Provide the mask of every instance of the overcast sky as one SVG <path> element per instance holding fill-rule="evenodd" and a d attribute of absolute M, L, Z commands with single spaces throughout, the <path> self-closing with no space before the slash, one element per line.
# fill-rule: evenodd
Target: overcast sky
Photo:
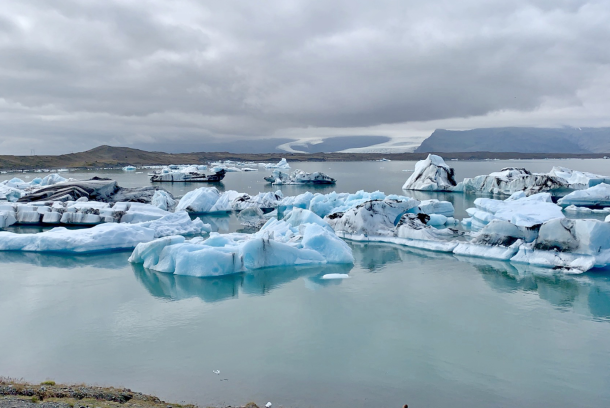
<path fill-rule="evenodd" d="M 205 148 L 206 141 L 252 138 L 317 138 L 341 135 L 379 135 L 403 138 L 428 136 L 434 128 L 460 129 L 496 126 L 610 126 L 610 5 L 608 0 L 480 0 L 413 1 L 407 0 L 272 0 L 268 1 L 236 0 L 3 0 L 0 9 L 0 154 L 58 153 L 84 150 L 103 144 L 176 150 L 180 146 Z"/>

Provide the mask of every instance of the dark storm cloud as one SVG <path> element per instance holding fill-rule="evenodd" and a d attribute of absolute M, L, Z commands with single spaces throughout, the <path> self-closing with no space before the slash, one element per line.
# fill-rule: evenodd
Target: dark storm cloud
<path fill-rule="evenodd" d="M 315 127 L 354 128 L 396 123 L 430 121 L 483 115 L 500 110 L 533 111 L 550 99 L 564 106 L 582 106 L 608 91 L 610 55 L 605 49 L 610 41 L 610 9 L 605 1 L 405 1 L 304 0 L 250 1 L 161 1 L 5 0 L 0 11 L 0 153 L 24 153 L 31 142 L 51 152 L 86 149 L 102 143 L 125 145 L 164 145 L 170 137 L 173 145 L 201 143 L 204 151 L 206 138 L 233 138 L 281 136 L 281 129 Z"/>

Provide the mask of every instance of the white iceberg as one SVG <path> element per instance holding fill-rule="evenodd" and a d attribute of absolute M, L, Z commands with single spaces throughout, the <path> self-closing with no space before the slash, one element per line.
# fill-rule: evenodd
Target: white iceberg
<path fill-rule="evenodd" d="M 269 169 L 270 168 L 286 169 L 290 169 L 290 166 L 285 158 L 283 158 L 276 164 L 264 164 L 265 167 Z"/>
<path fill-rule="evenodd" d="M 182 197 L 176 207 L 176 211 L 184 210 L 193 213 L 208 213 L 216 203 L 220 197 L 220 193 L 215 187 L 209 188 L 203 187 L 188 192 Z"/>
<path fill-rule="evenodd" d="M 316 223 L 307 223 L 294 226 L 288 221 L 273 219 L 267 222 L 260 231 L 254 234 L 244 234 L 234 233 L 221 235 L 213 232 L 207 240 L 197 239 L 187 241 L 164 239 L 138 245 L 129 260 L 134 263 L 142 263 L 147 268 L 162 272 L 195 276 L 218 276 L 268 267 L 310 264 L 341 263 L 353 263 L 353 256 L 350 247 L 334 234 L 330 228 L 319 224 L 324 222 L 318 219 Z M 296 219 L 311 219 L 312 215 L 306 214 L 295 214 Z M 304 212 L 308 210 L 297 209 L 296 212 Z"/>
<path fill-rule="evenodd" d="M 402 188 L 404 190 L 442 191 L 453 191 L 457 183 L 454 177 L 454 169 L 449 167 L 440 156 L 429 154 L 427 158 L 416 163 L 413 173 L 404 184 Z"/>
<path fill-rule="evenodd" d="M 485 226 L 491 221 L 495 219 L 509 221 L 517 226 L 530 227 L 541 224 L 549 220 L 557 218 L 565 218 L 560 206 L 553 203 L 549 193 L 539 193 L 526 197 L 523 192 L 518 192 L 505 200 L 501 200 L 486 198 L 477 198 L 475 201 L 475 208 L 470 208 L 466 210 L 472 219 L 471 224 L 472 229 L 477 230 Z"/>
<path fill-rule="evenodd" d="M 575 191 L 558 200 L 558 204 L 568 206 L 570 205 L 590 207 L 605 207 L 610 206 L 610 184 L 602 183 L 583 190 Z"/>
<path fill-rule="evenodd" d="M 584 189 L 603 183 L 610 184 L 610 177 L 600 175 L 587 172 L 582 172 L 558 166 L 554 166 L 548 175 L 562 179 L 573 189 L 577 190 Z"/>
<path fill-rule="evenodd" d="M 164 190 L 157 190 L 154 194 L 151 201 L 152 205 L 166 211 L 170 211 L 174 209 L 176 205 L 176 202 L 171 194 Z"/>
<path fill-rule="evenodd" d="M 187 213 L 182 213 L 171 214 L 160 219 L 146 223 L 134 224 L 119 224 L 115 223 L 98 225 L 93 227 L 75 230 L 70 230 L 63 227 L 57 227 L 48 231 L 32 234 L 18 234 L 10 232 L 0 232 L 0 251 L 54 252 L 71 253 L 83 253 L 118 250 L 134 248 L 139 243 L 148 242 L 168 234 L 172 235 L 179 234 L 198 234 L 209 231 L 209 225 L 205 225 L 201 220 L 191 221 Z"/>

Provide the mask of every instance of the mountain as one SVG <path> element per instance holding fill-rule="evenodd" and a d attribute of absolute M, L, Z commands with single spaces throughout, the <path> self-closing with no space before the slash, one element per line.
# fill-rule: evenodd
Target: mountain
<path fill-rule="evenodd" d="M 610 152 L 610 128 L 541 128 L 508 127 L 504 128 L 489 128 L 455 131 L 440 129 L 434 131 L 431 136 L 424 140 L 415 152 L 419 153 L 430 152 L 507 152 L 530 153 L 559 153 L 574 154 L 603 153 Z"/>

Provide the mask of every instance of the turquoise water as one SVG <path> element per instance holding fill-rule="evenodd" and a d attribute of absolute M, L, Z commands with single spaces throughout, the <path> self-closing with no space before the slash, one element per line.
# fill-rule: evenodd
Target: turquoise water
<path fill-rule="evenodd" d="M 129 252 L 70 257 L 65 256 L 0 252 L 0 308 L 3 321 L 0 343 L 0 374 L 36 381 L 46 380 L 125 386 L 177 402 L 183 401 L 209 405 L 274 402 L 274 406 L 306 407 L 437 406 L 468 407 L 597 407 L 610 405 L 610 271 L 597 271 L 575 277 L 502 263 L 413 250 L 391 245 L 351 243 L 357 263 L 352 267 L 275 268 L 210 280 L 151 272 L 127 262 Z M 329 165 L 341 182 L 336 191 L 375 190 L 398 193 L 413 163 L 375 163 L 355 163 L 307 163 L 306 171 Z M 452 162 L 460 179 L 467 170 L 482 175 L 514 162 Z M 246 191 L 249 185 L 261 192 L 253 173 L 228 174 L 224 188 Z M 565 161 L 553 163 L 609 175 L 608 161 Z M 550 171 L 551 161 L 525 162 L 534 171 Z M 472 201 L 471 196 L 453 195 L 458 213 Z M 332 272 L 350 273 L 350 279 L 326 281 L 319 277 Z M 137 183 L 141 175 L 117 174 L 122 184 Z M 226 231 L 240 228 L 234 219 L 220 219 Z M 370 173 L 375 167 L 386 167 L 382 178 Z"/>

